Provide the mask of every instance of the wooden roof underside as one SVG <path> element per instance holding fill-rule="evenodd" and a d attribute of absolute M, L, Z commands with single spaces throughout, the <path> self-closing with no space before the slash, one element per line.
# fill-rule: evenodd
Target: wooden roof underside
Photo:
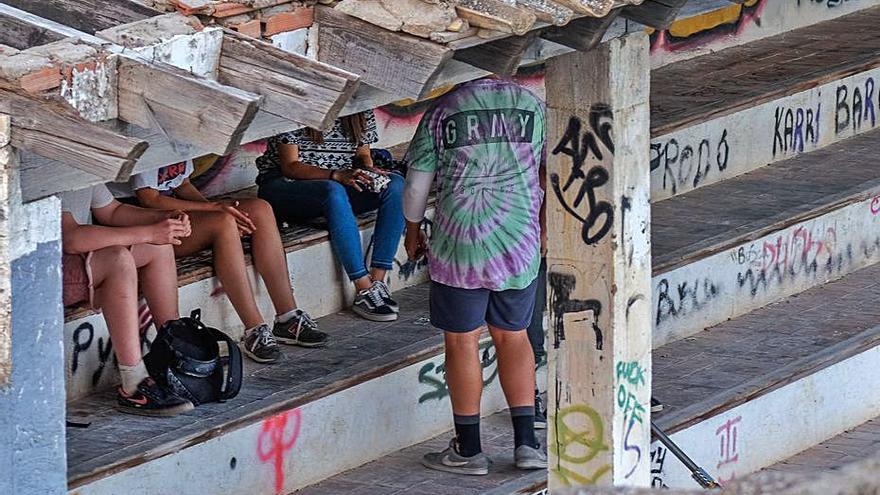
<path fill-rule="evenodd" d="M 635 6 L 609 0 L 498 0 L 509 10 L 497 15 L 498 6 L 485 0 L 457 0 L 457 12 L 473 26 L 485 26 L 478 35 L 441 38 L 445 43 L 386 29 L 323 4 L 314 7 L 317 30 L 317 61 L 281 50 L 268 43 L 219 27 L 204 27 L 197 18 L 180 13 L 164 14 L 131 0 L 0 0 L 0 112 L 12 115 L 12 139 L 21 156 L 23 197 L 27 201 L 102 182 L 127 179 L 131 174 L 210 153 L 226 154 L 240 144 L 304 126 L 327 128 L 337 117 L 407 98 L 421 98 L 435 88 L 482 77 L 490 73 L 513 74 L 522 63 L 544 60 L 572 50 L 589 50 L 598 43 L 618 15 L 660 28 L 668 26 L 687 0 L 627 0 Z M 547 7 L 570 9 L 571 14 L 553 18 L 540 10 Z M 514 28 L 505 18 L 526 17 Z"/>

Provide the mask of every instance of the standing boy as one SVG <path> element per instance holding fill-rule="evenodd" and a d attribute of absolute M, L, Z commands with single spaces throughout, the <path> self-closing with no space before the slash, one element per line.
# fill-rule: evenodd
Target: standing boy
<path fill-rule="evenodd" d="M 425 210 L 429 191 L 436 176 L 437 194 L 433 231 L 428 257 L 431 285 L 430 307 L 432 324 L 444 331 L 446 350 L 446 374 L 453 410 L 456 436 L 446 451 L 424 455 L 423 463 L 429 468 L 469 475 L 488 474 L 489 459 L 482 453 L 479 428 L 482 378 L 477 349 L 482 328 L 487 325 L 497 350 L 500 381 L 511 412 L 515 438 L 514 455 L 517 467 L 524 469 L 544 469 L 548 463 L 534 435 L 535 403 L 534 355 L 526 331 L 533 311 L 542 244 L 543 160 L 545 153 L 545 119 L 543 103 L 529 91 L 512 82 L 492 78 L 466 83 L 437 101 L 424 116 L 408 151 L 409 170 L 404 197 L 404 209 L 407 222 L 406 247 L 411 260 L 423 256 L 427 242 L 419 229 Z"/>

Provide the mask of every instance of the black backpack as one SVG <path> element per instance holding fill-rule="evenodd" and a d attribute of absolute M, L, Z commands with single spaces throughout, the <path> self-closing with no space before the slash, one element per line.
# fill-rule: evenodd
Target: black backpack
<path fill-rule="evenodd" d="M 151 376 L 159 383 L 167 386 L 181 397 L 190 400 L 195 406 L 212 402 L 223 402 L 235 397 L 241 388 L 242 380 L 242 359 L 241 352 L 235 341 L 219 330 L 204 325 L 200 320 L 200 311 L 195 309 L 190 316 L 168 322 L 160 328 L 148 354 L 144 357 L 144 361 Z"/>

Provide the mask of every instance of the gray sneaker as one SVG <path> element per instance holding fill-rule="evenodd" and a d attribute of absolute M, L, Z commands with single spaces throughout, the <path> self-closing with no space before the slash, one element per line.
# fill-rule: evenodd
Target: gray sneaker
<path fill-rule="evenodd" d="M 546 469 L 548 464 L 546 454 L 539 448 L 534 448 L 527 445 L 521 445 L 515 449 L 514 456 L 515 464 L 517 468 L 525 470 L 531 470 Z"/>
<path fill-rule="evenodd" d="M 268 325 L 264 324 L 253 330 L 242 338 L 239 344 L 244 354 L 259 363 L 275 363 L 280 357 L 280 349 Z"/>
<path fill-rule="evenodd" d="M 318 330 L 317 323 L 311 318 L 309 314 L 297 308 L 295 316 L 285 323 L 275 322 L 273 328 L 272 333 L 277 341 L 286 344 L 295 345 L 303 347 L 322 347 L 327 345 L 328 339 L 328 335 Z"/>
<path fill-rule="evenodd" d="M 450 442 L 449 447 L 441 452 L 424 454 L 422 464 L 428 468 L 451 473 L 458 474 L 479 476 L 488 474 L 489 466 L 491 461 L 483 452 L 470 457 L 461 456 L 457 451 L 456 446 L 456 440 L 454 437 Z"/>

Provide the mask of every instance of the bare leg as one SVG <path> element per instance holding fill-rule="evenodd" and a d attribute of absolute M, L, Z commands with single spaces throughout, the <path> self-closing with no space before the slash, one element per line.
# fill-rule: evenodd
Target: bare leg
<path fill-rule="evenodd" d="M 240 209 L 247 213 L 256 226 L 256 230 L 252 235 L 252 253 L 256 270 L 262 277 L 277 314 L 284 314 L 298 307 L 291 287 L 286 256 L 271 206 L 267 202 L 260 199 L 250 199 L 240 201 Z"/>
<path fill-rule="evenodd" d="M 247 275 L 244 255 L 236 222 L 231 215 L 219 212 L 188 211 L 192 225 L 192 236 L 182 239 L 183 244 L 174 248 L 175 256 L 185 256 L 210 247 L 213 249 L 214 263 L 215 270 L 229 299 L 247 330 L 265 322 L 257 307 Z"/>
<path fill-rule="evenodd" d="M 460 416 L 471 416 L 480 414 L 480 405 L 483 382 L 482 377 L 482 370 L 478 354 L 480 328 L 470 332 L 464 333 L 445 332 L 446 377 L 454 414 Z"/>
<path fill-rule="evenodd" d="M 370 268 L 370 278 L 375 281 L 385 281 L 385 277 L 387 272 L 387 270 L 381 268 L 377 268 L 373 267 L 375 268 Z"/>
<path fill-rule="evenodd" d="M 525 331 L 511 331 L 494 328 L 490 324 L 489 329 L 496 348 L 500 381 L 503 390 L 508 403 L 509 407 L 534 407 L 535 375 L 531 344 Z"/>
<path fill-rule="evenodd" d="M 371 287 L 373 282 L 373 278 L 369 276 L 365 276 L 353 281 L 356 291 L 360 292 Z"/>
<path fill-rule="evenodd" d="M 133 257 L 126 247 L 115 246 L 98 250 L 92 253 L 90 265 L 95 292 L 95 306 L 102 308 L 118 362 L 124 366 L 135 366 L 141 359 L 141 347 L 138 314 L 137 271 Z"/>
<path fill-rule="evenodd" d="M 171 245 L 161 246 L 146 244 L 132 246 L 131 253 L 138 271 L 141 288 L 151 312 L 156 328 L 161 328 L 167 321 L 179 318 L 178 293 L 176 263 Z"/>

